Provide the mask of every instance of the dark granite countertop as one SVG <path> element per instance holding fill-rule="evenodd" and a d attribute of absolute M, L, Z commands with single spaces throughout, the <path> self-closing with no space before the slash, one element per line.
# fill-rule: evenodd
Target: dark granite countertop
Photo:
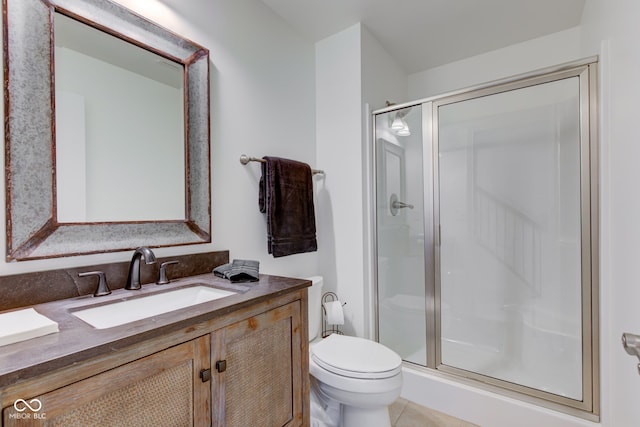
<path fill-rule="evenodd" d="M 58 323 L 60 332 L 7 345 L 0 346 L 0 388 L 48 372 L 96 357 L 118 351 L 134 344 L 199 324 L 259 302 L 310 286 L 311 282 L 304 279 L 299 279 L 265 275 L 261 275 L 258 282 L 233 284 L 210 273 L 175 280 L 167 285 L 146 284 L 141 290 L 131 291 L 120 289 L 113 291 L 111 295 L 100 297 L 90 295 L 45 303 L 31 306 L 39 313 Z M 196 284 L 203 284 L 214 287 L 238 292 L 237 294 L 125 324 L 105 329 L 96 329 L 70 313 L 74 310 L 119 301 L 188 286 Z"/>

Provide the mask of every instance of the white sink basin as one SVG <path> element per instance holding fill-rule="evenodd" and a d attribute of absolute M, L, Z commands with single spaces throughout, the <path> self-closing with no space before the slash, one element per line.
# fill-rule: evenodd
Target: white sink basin
<path fill-rule="evenodd" d="M 205 286 L 193 286 L 132 299 L 79 310 L 71 313 L 97 329 L 104 329 L 151 317 L 183 308 L 214 300 L 235 294 L 236 292 L 218 289 Z"/>

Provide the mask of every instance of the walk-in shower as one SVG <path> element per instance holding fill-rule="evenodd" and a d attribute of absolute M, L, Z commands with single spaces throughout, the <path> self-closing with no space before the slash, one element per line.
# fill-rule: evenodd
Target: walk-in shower
<path fill-rule="evenodd" d="M 435 370 L 493 390 L 506 390 L 569 412 L 598 414 L 597 247 L 597 160 L 595 96 L 595 62 L 583 61 L 450 94 L 374 111 L 375 229 L 378 339 L 419 369 Z"/>

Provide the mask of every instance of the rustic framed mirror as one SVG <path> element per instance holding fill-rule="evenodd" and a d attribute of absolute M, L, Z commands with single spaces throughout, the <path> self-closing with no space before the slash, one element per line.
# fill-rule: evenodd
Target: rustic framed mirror
<path fill-rule="evenodd" d="M 177 35 L 109 0 L 3 0 L 4 58 L 7 261 L 16 261 L 125 250 L 142 245 L 156 247 L 193 244 L 210 242 L 210 176 L 209 53 L 207 49 Z"/>

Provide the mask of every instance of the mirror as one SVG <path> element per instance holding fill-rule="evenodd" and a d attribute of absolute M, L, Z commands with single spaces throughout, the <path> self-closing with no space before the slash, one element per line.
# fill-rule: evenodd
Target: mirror
<path fill-rule="evenodd" d="M 5 36 L 5 112 L 7 220 L 7 260 L 14 261 L 131 249 L 143 245 L 157 247 L 210 242 L 209 51 L 107 0 L 6 0 L 3 4 Z"/>
<path fill-rule="evenodd" d="M 55 46 L 56 184 L 57 217 L 59 223 L 80 222 L 105 222 L 157 220 L 185 220 L 185 192 L 183 80 L 184 66 L 58 13 L 54 13 Z M 145 183 L 144 192 L 140 190 L 138 183 Z"/>

